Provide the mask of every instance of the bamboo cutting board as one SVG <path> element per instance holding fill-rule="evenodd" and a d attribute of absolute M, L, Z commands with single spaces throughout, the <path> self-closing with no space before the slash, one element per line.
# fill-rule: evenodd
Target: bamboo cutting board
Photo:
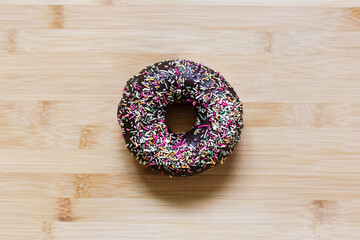
<path fill-rule="evenodd" d="M 221 0 L 176 1 L 172 0 L 42 0 L 0 0 L 0 239 L 57 239 L 61 240 L 80 239 L 204 239 L 341 240 L 360 239 L 360 98 L 360 2 L 355 0 Z M 232 155 L 225 163 L 197 176 L 185 178 L 171 178 L 155 174 L 138 165 L 126 149 L 116 117 L 116 110 L 126 81 L 144 67 L 161 60 L 178 58 L 192 59 L 221 72 L 234 88 L 244 103 L 244 125 L 243 138 Z M 186 117 L 172 119 L 180 127 L 189 123 Z"/>

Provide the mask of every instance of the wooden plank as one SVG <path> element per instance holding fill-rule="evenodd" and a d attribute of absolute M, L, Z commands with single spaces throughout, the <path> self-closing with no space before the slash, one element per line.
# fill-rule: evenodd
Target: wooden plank
<path fill-rule="evenodd" d="M 87 28 L 91 25 L 91 29 L 106 29 L 121 30 L 125 27 L 150 26 L 158 26 L 172 28 L 179 26 L 202 29 L 219 29 L 264 30 L 268 31 L 283 30 L 297 30 L 358 31 L 360 27 L 358 23 L 358 8 L 293 7 L 278 7 L 230 6 L 197 6 L 177 4 L 173 5 L 162 4 L 158 3 L 150 6 L 151 8 L 140 8 L 137 6 L 128 5 L 112 6 L 76 6 L 71 5 L 64 7 L 62 5 L 46 6 L 28 5 L 24 6 L 12 5 L 3 5 L 0 9 L 0 23 L 1 29 L 18 28 L 18 29 L 33 28 L 37 29 L 42 28 L 51 28 L 60 29 L 64 28 L 81 29 Z M 151 33 L 151 27 L 147 30 Z M 154 10 L 150 11 L 152 7 Z"/>
<path fill-rule="evenodd" d="M 132 5 L 140 7 L 150 7 L 156 4 L 170 5 L 179 4 L 185 5 L 216 6 L 289 6 L 296 7 L 300 6 L 323 7 L 359 7 L 360 5 L 358 1 L 346 0 L 338 1 L 340 0 L 274 0 L 270 2 L 262 0 L 224 0 L 220 2 L 215 0 L 199 0 L 195 2 L 194 1 L 186 0 L 179 1 L 177 0 L 150 0 L 146 1 L 136 0 L 10 0 L 0 0 L 0 4 L 9 5 L 107 5 L 105 6 L 116 5 L 120 6 L 127 5 Z"/>
<path fill-rule="evenodd" d="M 338 32 L 320 31 L 261 31 L 233 29 L 212 29 L 198 36 L 198 29 L 180 26 L 175 29 L 164 26 L 155 26 L 149 30 L 147 27 L 134 29 L 126 26 L 120 31 L 114 31 L 110 29 L 44 29 L 24 30 L 8 29 L 0 31 L 0 38 L 3 45 L 0 49 L 4 54 L 8 53 L 13 54 L 16 50 L 16 54 L 35 53 L 85 53 L 90 51 L 94 53 L 119 53 L 138 54 L 151 53 L 165 54 L 174 52 L 178 54 L 205 55 L 210 52 L 216 55 L 221 54 L 238 53 L 244 55 L 269 54 L 277 54 L 289 56 L 331 54 L 338 56 L 353 56 L 360 53 L 360 44 L 357 40 L 360 36 L 359 32 L 337 31 Z M 146 41 L 136 41 L 143 38 L 146 34 Z M 231 39 L 239 39 L 232 42 Z M 179 40 L 183 44 L 178 44 Z"/>

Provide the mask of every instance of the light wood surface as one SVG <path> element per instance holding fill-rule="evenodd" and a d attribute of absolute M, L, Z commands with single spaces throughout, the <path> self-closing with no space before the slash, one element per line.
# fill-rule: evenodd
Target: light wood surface
<path fill-rule="evenodd" d="M 360 0 L 197 0 L 149 0 L 0 0 L 0 239 L 48 239 L 64 240 L 154 239 L 339 240 L 360 240 Z M 173 178 L 157 175 L 139 166 L 126 149 L 116 118 L 116 110 L 125 82 L 144 67 L 161 60 L 183 58 L 201 62 L 223 74 L 243 100 L 245 126 L 242 140 L 226 163 L 197 176 L 186 178 Z M 172 116 L 173 125 L 189 125 L 190 118 Z M 181 109 L 180 116 L 187 112 Z"/>

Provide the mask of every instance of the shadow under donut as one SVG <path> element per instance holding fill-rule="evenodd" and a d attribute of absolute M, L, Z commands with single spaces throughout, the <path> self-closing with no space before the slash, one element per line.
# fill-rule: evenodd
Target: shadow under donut
<path fill-rule="evenodd" d="M 165 175 L 158 174 L 150 169 L 139 165 L 135 160 L 134 163 L 134 167 L 136 167 L 139 178 L 146 186 L 147 188 L 153 196 L 171 205 L 175 205 L 179 206 L 184 205 L 195 204 L 206 198 L 212 197 L 217 193 L 234 177 L 235 169 L 239 169 L 235 166 L 240 160 L 241 162 L 240 155 L 239 147 L 229 156 L 225 162 L 197 175 L 185 177 L 172 177 Z"/>

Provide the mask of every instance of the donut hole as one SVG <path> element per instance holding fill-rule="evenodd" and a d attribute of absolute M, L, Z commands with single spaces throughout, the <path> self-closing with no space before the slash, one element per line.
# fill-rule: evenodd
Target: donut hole
<path fill-rule="evenodd" d="M 168 106 L 166 112 L 165 118 L 165 122 L 168 127 L 170 131 L 174 132 L 176 134 L 180 134 L 188 131 L 195 125 L 196 119 L 196 113 L 194 109 L 193 108 L 192 104 L 186 103 L 173 103 Z"/>

